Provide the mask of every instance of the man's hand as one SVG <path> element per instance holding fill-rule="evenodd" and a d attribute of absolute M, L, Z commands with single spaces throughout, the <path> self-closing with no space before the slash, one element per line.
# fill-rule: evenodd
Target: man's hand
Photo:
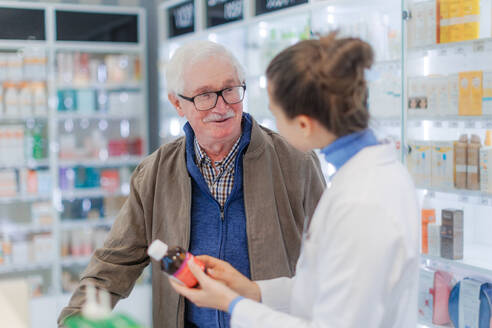
<path fill-rule="evenodd" d="M 243 275 L 227 262 L 218 259 L 207 255 L 201 255 L 196 258 L 205 264 L 207 274 L 214 279 L 220 281 L 237 293 L 244 297 L 260 302 L 261 298 L 261 292 L 257 284 Z"/>
<path fill-rule="evenodd" d="M 240 295 L 221 282 L 215 280 L 208 276 L 192 261 L 188 261 L 187 266 L 188 264 L 190 270 L 199 282 L 199 288 L 189 288 L 174 282 L 170 277 L 169 280 L 172 286 L 177 292 L 185 297 L 198 306 L 218 309 L 227 312 L 230 302 Z"/>

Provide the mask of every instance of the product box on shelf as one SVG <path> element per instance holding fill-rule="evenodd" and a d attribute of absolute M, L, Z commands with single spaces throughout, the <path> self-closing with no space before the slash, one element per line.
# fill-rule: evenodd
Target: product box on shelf
<path fill-rule="evenodd" d="M 479 157 L 480 163 L 480 191 L 487 193 L 492 194 L 492 174 L 491 170 L 492 158 L 492 133 L 491 129 L 486 131 L 486 136 L 484 144 L 484 147 L 480 148 L 480 153 Z"/>
<path fill-rule="evenodd" d="M 479 156 L 481 144 L 480 138 L 476 135 L 471 135 L 470 140 L 467 147 L 467 189 L 472 190 L 480 190 L 480 184 L 479 180 L 480 176 L 480 165 Z"/>
<path fill-rule="evenodd" d="M 432 291 L 434 284 L 434 275 L 435 271 L 429 268 L 421 268 L 419 278 L 419 289 L 418 306 L 418 310 L 419 320 L 426 323 L 432 323 L 433 308 L 433 304 L 434 304 Z"/>
<path fill-rule="evenodd" d="M 7 169 L 3 170 L 0 170 L 0 197 L 11 197 L 16 196 L 18 190 L 17 182 L 17 178 L 16 171 L 13 169 Z"/>
<path fill-rule="evenodd" d="M 429 108 L 428 97 L 428 85 L 429 79 L 422 77 L 408 78 L 408 115 L 422 115 L 426 116 L 432 114 Z"/>
<path fill-rule="evenodd" d="M 449 190 L 453 189 L 454 182 L 453 179 L 453 173 L 454 165 L 453 161 L 454 157 L 454 147 L 452 141 L 432 141 L 432 148 L 431 175 L 432 187 L 435 188 Z"/>
<path fill-rule="evenodd" d="M 441 217 L 442 218 L 441 233 L 441 255 L 443 258 L 452 259 L 454 260 L 463 258 L 463 210 L 451 209 L 443 209 Z"/>
<path fill-rule="evenodd" d="M 467 158 L 468 136 L 465 134 L 460 136 L 459 140 L 454 142 L 454 184 L 456 188 L 461 189 L 466 189 L 467 183 L 466 185 L 467 177 Z"/>
<path fill-rule="evenodd" d="M 429 223 L 427 227 L 428 231 L 428 253 L 429 255 L 438 257 L 441 256 L 441 225 L 439 224 L 433 223 Z"/>
<path fill-rule="evenodd" d="M 459 73 L 459 115 L 466 116 L 478 116 L 482 115 L 482 82 L 483 76 L 482 71 L 472 71 L 468 72 L 463 72 Z"/>
<path fill-rule="evenodd" d="M 415 184 L 420 187 L 427 187 L 431 186 L 431 179 L 432 157 L 432 147 L 431 142 L 427 141 L 413 141 L 408 144 L 410 152 L 408 158 L 408 166 L 410 173 L 414 176 Z"/>
<path fill-rule="evenodd" d="M 96 95 L 94 90 L 90 89 L 80 89 L 76 91 L 77 106 L 76 109 L 78 113 L 83 113 L 87 114 L 92 113 L 94 112 L 97 106 L 96 101 Z"/>
<path fill-rule="evenodd" d="M 71 89 L 61 89 L 63 90 L 58 90 L 57 95 L 58 93 L 58 111 L 73 111 L 77 109 L 77 93 L 75 90 Z"/>
<path fill-rule="evenodd" d="M 484 71 L 483 74 L 483 79 L 482 83 L 483 88 L 482 95 L 482 111 L 484 116 L 492 116 L 492 72 L 490 71 Z"/>
<path fill-rule="evenodd" d="M 428 234 L 428 224 L 436 222 L 436 214 L 435 209 L 430 206 L 428 198 L 424 198 L 424 199 L 421 211 L 421 254 L 427 254 L 429 245 Z"/>

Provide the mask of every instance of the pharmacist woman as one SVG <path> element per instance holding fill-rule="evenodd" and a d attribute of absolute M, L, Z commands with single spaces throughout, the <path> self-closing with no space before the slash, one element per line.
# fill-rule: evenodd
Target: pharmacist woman
<path fill-rule="evenodd" d="M 335 327 L 380 327 L 415 328 L 417 323 L 418 260 L 418 207 L 415 190 L 408 173 L 399 161 L 393 145 L 378 142 L 368 125 L 369 115 L 366 107 L 367 89 L 364 73 L 373 61 L 373 51 L 367 43 L 355 38 L 339 38 L 333 33 L 318 40 L 302 41 L 284 50 L 273 59 L 267 70 L 270 109 L 276 119 L 278 130 L 295 147 L 304 151 L 319 148 L 327 161 L 336 168 L 311 220 L 305 228 L 303 243 L 294 278 L 280 278 L 263 281 L 250 281 L 225 262 L 206 256 L 199 257 L 208 267 L 207 276 L 192 263 L 190 268 L 200 282 L 200 288 L 189 289 L 171 281 L 176 291 L 198 305 L 231 312 L 231 327 Z"/>

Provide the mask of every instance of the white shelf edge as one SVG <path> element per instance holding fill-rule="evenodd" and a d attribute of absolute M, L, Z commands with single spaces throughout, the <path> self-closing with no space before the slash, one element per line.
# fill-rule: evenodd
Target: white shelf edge
<path fill-rule="evenodd" d="M 127 115 L 122 114 L 100 113 L 77 113 L 76 111 L 72 112 L 57 112 L 56 119 L 60 120 L 75 119 L 102 119 L 113 120 L 136 119 L 140 119 L 142 115 L 134 114 L 125 114 Z"/>
<path fill-rule="evenodd" d="M 446 264 L 447 266 L 459 268 L 479 274 L 482 274 L 489 277 L 492 277 L 492 265 L 489 267 L 485 267 L 473 264 L 474 263 L 468 263 L 466 259 L 462 260 L 452 260 L 440 257 L 423 254 L 421 254 L 421 260 L 442 263 Z"/>
<path fill-rule="evenodd" d="M 26 168 L 33 169 L 41 167 L 49 167 L 49 160 L 40 160 L 38 161 L 29 161 L 22 164 L 4 164 L 0 163 L 0 170 L 5 169 L 11 169 Z"/>
<path fill-rule="evenodd" d="M 60 190 L 63 200 L 67 200 L 81 198 L 92 198 L 99 197 L 120 196 L 128 196 L 128 194 L 121 191 L 121 189 L 115 192 L 109 192 L 104 190 L 100 188 L 88 188 L 84 189 L 80 188 L 80 190 L 76 189 L 77 190 Z"/>
<path fill-rule="evenodd" d="M 88 219 L 61 219 L 61 226 L 63 230 L 69 230 L 88 227 L 105 226 L 111 226 L 115 221 L 115 217 L 108 217 L 110 218 Z"/>
<path fill-rule="evenodd" d="M 53 230 L 53 225 L 49 225 L 29 224 L 9 224 L 8 226 L 3 228 L 3 231 L 7 233 L 11 231 L 16 232 L 35 232 L 33 233 L 40 232 L 52 232 Z"/>
<path fill-rule="evenodd" d="M 444 189 L 440 189 L 429 187 L 427 187 L 417 186 L 416 189 L 421 190 L 425 190 L 429 192 L 439 193 L 452 194 L 459 196 L 477 197 L 480 198 L 492 198 L 492 194 L 485 193 L 478 190 L 477 191 L 473 190 L 457 189 L 450 190 Z"/>
<path fill-rule="evenodd" d="M 110 82 L 106 83 L 92 83 L 84 84 L 62 83 L 59 82 L 54 86 L 58 89 L 103 89 L 111 90 L 122 89 L 127 89 L 131 90 L 138 89 L 142 89 L 143 85 L 143 81 L 131 81 L 133 82 L 128 82 L 114 83 Z"/>
<path fill-rule="evenodd" d="M 0 123 L 20 122 L 32 120 L 47 120 L 50 118 L 47 116 L 39 116 L 21 117 L 1 116 L 0 117 Z"/>
<path fill-rule="evenodd" d="M 89 263 L 92 256 L 92 255 L 88 256 L 69 256 L 61 257 L 61 264 L 64 268 L 65 267 L 76 265 L 86 265 Z"/>
<path fill-rule="evenodd" d="M 48 195 L 35 195 L 31 196 L 19 196 L 1 197 L 0 195 L 0 204 L 4 203 L 23 202 L 28 202 L 43 201 L 50 200 L 52 196 Z"/>
<path fill-rule="evenodd" d="M 32 271 L 48 269 L 52 267 L 52 261 L 45 261 L 43 262 L 38 263 L 20 264 L 16 264 L 0 265 L 0 274 L 4 274 L 16 272 L 21 272 Z"/>
<path fill-rule="evenodd" d="M 60 159 L 58 167 L 88 166 L 95 167 L 107 167 L 114 166 L 121 167 L 119 166 L 137 165 L 146 157 L 142 156 L 119 156 L 121 157 L 108 158 L 107 160 L 91 159 L 70 160 L 66 160 Z"/>
<path fill-rule="evenodd" d="M 132 53 L 141 53 L 143 50 L 143 45 L 140 43 L 127 43 L 105 42 L 87 42 L 79 41 L 81 42 L 73 41 L 54 41 L 54 49 L 57 50 L 70 51 L 89 52 L 112 53 L 116 52 L 125 53 L 125 52 Z"/>
<path fill-rule="evenodd" d="M 458 48 L 460 47 L 472 45 L 473 43 L 488 42 L 492 42 L 492 38 L 478 38 L 480 39 L 467 40 L 456 42 L 452 42 L 426 45 L 414 47 L 408 47 L 407 50 L 409 52 L 415 52 L 435 50 L 448 49 Z"/>

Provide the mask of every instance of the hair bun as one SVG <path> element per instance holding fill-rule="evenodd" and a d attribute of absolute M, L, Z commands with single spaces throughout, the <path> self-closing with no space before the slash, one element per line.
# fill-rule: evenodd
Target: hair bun
<path fill-rule="evenodd" d="M 320 38 L 319 41 L 325 58 L 329 58 L 332 64 L 329 70 L 331 71 L 333 75 L 340 77 L 354 74 L 359 75 L 367 68 L 370 68 L 373 63 L 374 55 L 372 48 L 368 43 L 358 38 L 343 38 L 337 39 L 338 31 L 330 33 L 327 35 Z"/>

